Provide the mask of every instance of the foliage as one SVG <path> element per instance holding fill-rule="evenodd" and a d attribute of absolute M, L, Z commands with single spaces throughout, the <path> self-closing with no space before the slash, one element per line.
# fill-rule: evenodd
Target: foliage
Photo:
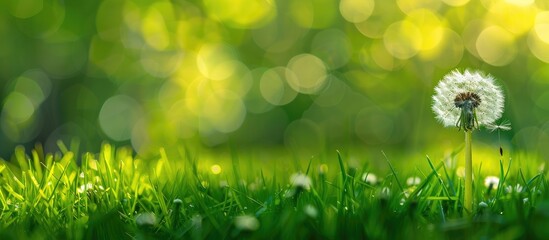
<path fill-rule="evenodd" d="M 232 170 L 223 170 L 203 165 L 184 147 L 170 154 L 162 148 L 155 159 L 144 160 L 134 156 L 130 148 L 116 148 L 105 143 L 98 154 L 86 153 L 78 157 L 61 144 L 62 153 L 45 154 L 39 144 L 27 154 L 22 147 L 17 148 L 11 160 L 0 162 L 0 224 L 0 239 L 165 239 L 308 239 L 405 239 L 425 237 L 454 239 L 473 238 L 540 238 L 548 234 L 546 226 L 549 222 L 549 196 L 545 172 L 536 173 L 534 160 L 516 170 L 510 164 L 500 163 L 499 183 L 484 186 L 481 168 L 475 174 L 475 198 L 478 204 L 471 217 L 464 213 L 461 206 L 463 183 L 458 171 L 446 165 L 444 161 L 437 162 L 427 158 L 427 171 L 418 170 L 419 178 L 411 173 L 402 174 L 387 160 L 391 170 L 382 180 L 378 180 L 366 165 L 359 167 L 349 164 L 345 157 L 339 153 L 324 164 L 311 159 L 300 174 L 278 173 L 269 178 L 258 168 L 247 169 L 241 166 L 236 155 L 231 158 Z M 328 173 L 329 166 L 339 170 Z M 413 177 L 405 181 L 405 176 Z"/>

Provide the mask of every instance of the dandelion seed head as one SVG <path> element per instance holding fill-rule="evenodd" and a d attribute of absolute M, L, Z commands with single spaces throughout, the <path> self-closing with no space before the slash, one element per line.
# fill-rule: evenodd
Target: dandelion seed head
<path fill-rule="evenodd" d="M 523 186 L 519 184 L 514 185 L 516 186 L 512 186 L 510 185 L 505 188 L 505 189 L 507 193 L 518 193 L 522 192 L 523 188 Z"/>
<path fill-rule="evenodd" d="M 378 179 L 376 175 L 372 173 L 363 173 L 362 178 L 363 181 L 368 184 L 372 185 L 376 185 L 378 181 Z"/>
<path fill-rule="evenodd" d="M 291 179 L 290 179 L 293 186 L 297 188 L 301 188 L 306 190 L 310 190 L 311 184 L 311 180 L 307 175 L 300 173 L 296 173 L 291 175 Z"/>
<path fill-rule="evenodd" d="M 390 189 L 387 187 L 383 187 L 380 192 L 380 197 L 383 198 L 390 198 L 392 194 Z"/>
<path fill-rule="evenodd" d="M 77 187 L 77 192 L 79 193 L 83 193 L 94 188 L 94 185 L 92 183 L 82 184 L 78 189 Z"/>
<path fill-rule="evenodd" d="M 484 185 L 488 188 L 490 188 L 497 189 L 499 184 L 500 179 L 498 177 L 494 176 L 487 176 L 484 180 Z"/>
<path fill-rule="evenodd" d="M 318 211 L 313 205 L 309 204 L 305 206 L 303 210 L 305 214 L 311 218 L 316 218 L 318 215 Z"/>
<path fill-rule="evenodd" d="M 240 230 L 249 231 L 254 231 L 260 228 L 260 223 L 256 217 L 249 215 L 244 215 L 242 216 L 237 216 L 234 220 L 235 227 Z"/>
<path fill-rule="evenodd" d="M 466 70 L 462 72 L 455 70 L 444 76 L 435 88 L 435 94 L 433 97 L 433 103 L 432 108 L 436 116 L 436 119 L 442 123 L 445 127 L 456 126 L 459 122 L 465 120 L 460 118 L 463 108 L 468 106 L 472 108 L 476 116 L 476 120 L 480 126 L 488 126 L 493 124 L 496 120 L 500 118 L 503 112 L 504 102 L 503 92 L 499 86 L 495 84 L 494 78 L 479 71 L 474 71 Z"/>
<path fill-rule="evenodd" d="M 415 176 L 413 177 L 411 177 L 407 178 L 406 182 L 408 186 L 415 186 L 420 184 L 421 180 L 419 177 Z"/>

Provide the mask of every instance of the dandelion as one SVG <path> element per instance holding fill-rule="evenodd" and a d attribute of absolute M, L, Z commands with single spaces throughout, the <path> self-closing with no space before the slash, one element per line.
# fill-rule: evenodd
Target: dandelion
<path fill-rule="evenodd" d="M 307 204 L 303 209 L 304 213 L 311 218 L 315 219 L 318 215 L 318 211 L 313 205 L 309 204 Z"/>
<path fill-rule="evenodd" d="M 380 198 L 386 199 L 390 198 L 392 194 L 390 189 L 387 187 L 383 187 L 380 192 Z"/>
<path fill-rule="evenodd" d="M 432 107 L 438 121 L 440 121 L 445 127 L 456 126 L 459 130 L 463 129 L 465 133 L 465 175 L 464 208 L 471 213 L 473 206 L 472 173 L 472 131 L 478 129 L 482 126 L 493 126 L 495 121 L 500 118 L 503 112 L 504 102 L 504 98 L 502 90 L 496 85 L 493 77 L 482 73 L 478 71 L 472 71 L 466 70 L 462 72 L 455 70 L 444 76 L 435 88 Z"/>
<path fill-rule="evenodd" d="M 173 200 L 173 204 L 175 205 L 174 211 L 172 213 L 172 223 L 175 229 L 176 228 L 179 226 L 180 221 L 180 217 L 181 207 L 183 203 L 183 202 L 181 199 L 177 198 Z"/>
<path fill-rule="evenodd" d="M 518 193 L 522 192 L 523 188 L 522 185 L 518 184 L 517 183 L 514 187 L 512 186 L 511 185 L 506 187 L 505 189 L 507 193 Z"/>
<path fill-rule="evenodd" d="M 78 189 L 77 187 L 77 192 L 79 193 L 83 193 L 94 188 L 94 185 L 92 183 L 82 184 Z"/>
<path fill-rule="evenodd" d="M 256 217 L 249 215 L 241 215 L 243 216 L 238 216 L 234 219 L 234 223 L 236 228 L 242 231 L 254 231 L 260 228 L 260 223 Z"/>
<path fill-rule="evenodd" d="M 415 186 L 420 184 L 421 180 L 419 177 L 415 176 L 413 177 L 411 177 L 407 178 L 406 182 L 408 186 Z"/>
<path fill-rule="evenodd" d="M 311 184 L 311 180 L 307 175 L 300 173 L 295 173 L 291 175 L 291 179 L 290 180 L 293 186 L 298 189 L 310 190 Z"/>
<path fill-rule="evenodd" d="M 494 176 L 487 176 L 484 180 L 484 185 L 489 189 L 496 189 L 498 188 L 500 179 L 498 177 Z"/>
<path fill-rule="evenodd" d="M 363 173 L 362 178 L 363 181 L 368 184 L 372 185 L 376 185 L 378 181 L 378 179 L 376 175 L 372 173 Z"/>
<path fill-rule="evenodd" d="M 502 91 L 494 82 L 494 78 L 477 71 L 471 71 L 467 70 L 462 73 L 456 70 L 443 77 L 435 89 L 432 108 L 436 115 L 436 117 L 445 127 L 455 126 L 466 131 L 472 130 L 482 126 L 494 126 L 494 122 L 501 117 L 503 112 L 504 98 Z"/>

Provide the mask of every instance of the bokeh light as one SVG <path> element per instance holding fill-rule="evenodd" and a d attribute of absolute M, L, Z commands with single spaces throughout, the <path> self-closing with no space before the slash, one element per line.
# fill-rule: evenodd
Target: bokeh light
<path fill-rule="evenodd" d="M 342 0 L 339 5 L 339 9 L 342 16 L 348 21 L 352 23 L 357 23 L 365 21 L 372 13 L 374 9 L 375 4 L 375 0 L 367 0 L 363 1 L 357 0 Z"/>
<path fill-rule="evenodd" d="M 536 16 L 535 24 L 534 28 L 535 34 L 536 34 L 538 38 L 547 43 L 549 43 L 549 11 L 545 11 L 543 12 L 539 12 Z"/>
<path fill-rule="evenodd" d="M 512 122 L 513 128 L 506 137 L 519 147 L 546 139 L 549 98 L 548 70 L 549 56 L 549 4 L 543 1 L 525 0 L 412 0 L 380 1 L 368 0 L 232 1 L 206 0 L 199 3 L 192 1 L 143 1 L 127 0 L 72 3 L 50 0 L 0 1 L 0 33 L 4 38 L 0 50 L 0 79 L 0 141 L 9 149 L 18 144 L 45 143 L 45 147 L 56 148 L 56 140 L 71 141 L 70 135 L 82 138 L 83 148 L 95 146 L 105 140 L 130 145 L 140 154 L 154 154 L 160 146 L 176 146 L 180 144 L 211 147 L 220 145 L 283 146 L 306 159 L 318 153 L 319 148 L 352 144 L 365 148 L 387 146 L 400 149 L 413 148 L 437 141 L 453 142 L 435 122 L 429 107 L 433 86 L 444 74 L 453 69 L 475 68 L 491 73 L 504 88 L 507 96 L 505 118 Z M 520 90 L 524 87 L 528 89 L 528 98 Z M 7 154 L 7 150 L 0 149 L 0 154 Z M 480 138 L 493 137 L 487 133 Z"/>
<path fill-rule="evenodd" d="M 332 25 L 335 20 L 337 12 L 335 10 L 339 9 L 335 0 L 303 0 L 301 1 L 291 1 L 289 7 L 290 13 L 294 20 L 296 24 L 303 28 L 326 28 Z"/>
<path fill-rule="evenodd" d="M 491 26 L 484 29 L 479 35 L 476 42 L 476 49 L 479 55 L 479 57 L 487 63 L 496 66 L 504 66 L 510 63 L 514 59 L 517 52 L 514 42 L 515 40 L 512 34 L 500 27 L 496 26 Z"/>
<path fill-rule="evenodd" d="M 323 87 L 326 79 L 326 67 L 321 59 L 315 56 L 310 54 L 302 54 L 294 57 L 288 62 L 288 66 L 289 71 L 286 71 L 286 79 L 291 87 L 297 92 L 309 94 L 316 93 L 319 89 Z"/>
<path fill-rule="evenodd" d="M 290 70 L 284 67 L 276 67 L 265 72 L 262 76 L 260 80 L 260 90 L 261 94 L 266 101 L 274 105 L 284 105 L 289 103 L 297 96 L 297 92 L 289 85 L 289 81 L 287 81 L 285 77 L 290 76 L 294 79 L 296 79 L 295 74 Z"/>
<path fill-rule="evenodd" d="M 15 124 L 20 124 L 25 122 L 29 120 L 35 112 L 35 108 L 32 102 L 28 97 L 21 93 L 17 92 L 13 92 L 7 96 L 4 101 L 3 109 L 2 114 L 7 120 L 11 121 Z"/>
<path fill-rule="evenodd" d="M 318 125 L 314 122 L 310 120 L 306 119 L 299 119 L 289 124 L 284 134 L 284 142 L 286 146 L 293 150 L 299 155 L 300 159 L 308 159 L 322 152 L 325 145 L 325 139 Z"/>
<path fill-rule="evenodd" d="M 232 27 L 241 28 L 258 28 L 268 23 L 275 17 L 277 13 L 275 4 L 271 1 L 251 0 L 253 1 L 245 0 L 226 1 L 220 0 L 205 0 L 204 5 L 211 18 L 227 24 Z"/>
<path fill-rule="evenodd" d="M 423 40 L 420 29 L 412 22 L 407 20 L 405 20 L 398 22 L 394 23 L 387 28 L 383 37 L 385 46 L 388 52 L 395 57 L 399 59 L 408 59 L 416 55 L 419 51 L 423 43 Z"/>
<path fill-rule="evenodd" d="M 52 0 L 27 0 L 23 1 L 17 1 L 6 3 L 10 5 L 11 14 L 17 17 L 15 24 L 20 31 L 28 36 L 35 38 L 44 38 L 49 36 L 58 31 L 65 20 L 66 12 L 65 6 L 61 2 Z"/>
<path fill-rule="evenodd" d="M 29 18 L 37 14 L 41 11 L 43 10 L 44 4 L 43 0 L 25 0 L 21 1 L 13 1 L 8 3 L 8 8 L 10 13 L 14 16 L 18 18 L 24 19 Z"/>
<path fill-rule="evenodd" d="M 104 133 L 110 138 L 117 141 L 121 141 L 130 140 L 133 128 L 143 113 L 139 104 L 137 101 L 130 97 L 125 95 L 117 95 L 108 99 L 103 105 L 99 114 L 99 123 Z"/>
<path fill-rule="evenodd" d="M 215 165 L 212 165 L 210 169 L 213 174 L 216 175 L 220 174 L 222 170 L 221 166 L 217 164 L 213 164 Z"/>
<path fill-rule="evenodd" d="M 462 6 L 468 3 L 471 0 L 443 0 L 443 2 L 450 6 L 457 7 Z"/>
<path fill-rule="evenodd" d="M 336 69 L 345 66 L 349 61 L 351 57 L 351 46 L 347 36 L 343 31 L 336 29 L 327 29 L 316 34 L 313 40 L 311 47 L 311 53 L 316 57 L 320 58 L 329 69 Z"/>

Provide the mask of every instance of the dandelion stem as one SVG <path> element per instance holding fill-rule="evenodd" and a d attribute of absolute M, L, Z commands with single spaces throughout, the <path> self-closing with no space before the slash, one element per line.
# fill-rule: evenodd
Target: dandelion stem
<path fill-rule="evenodd" d="M 472 177 L 472 130 L 468 130 L 470 131 L 465 131 L 465 186 L 464 203 L 464 207 L 467 212 L 471 213 L 473 206 L 473 200 Z"/>

